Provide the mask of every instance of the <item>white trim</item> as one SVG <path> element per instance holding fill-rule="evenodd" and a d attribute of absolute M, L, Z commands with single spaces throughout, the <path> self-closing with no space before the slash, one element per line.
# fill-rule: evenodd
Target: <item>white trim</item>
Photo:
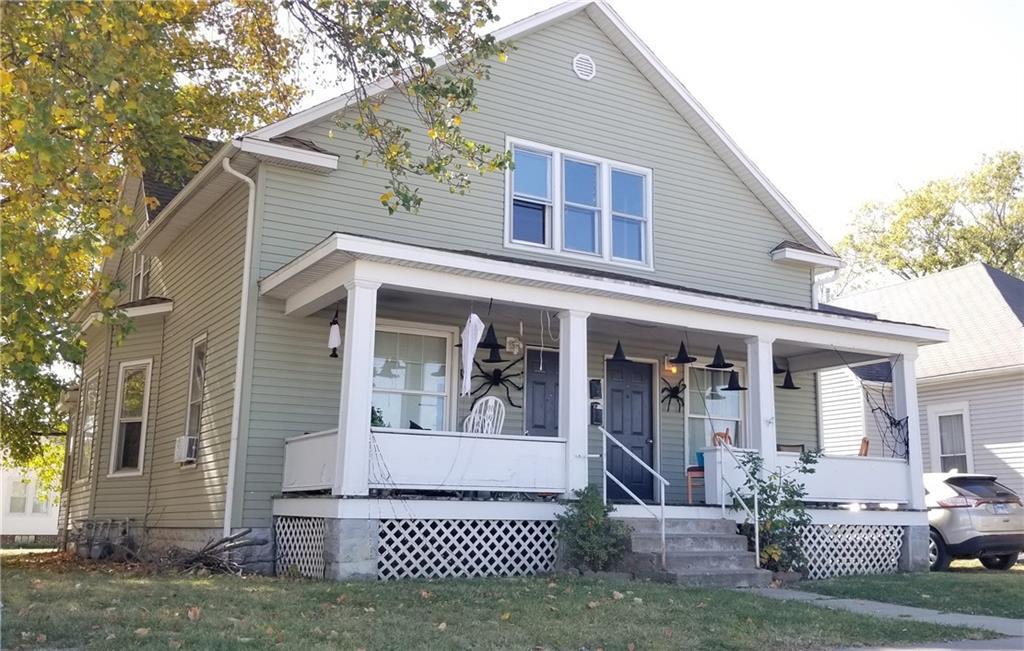
<path fill-rule="evenodd" d="M 374 347 L 376 342 L 376 333 L 379 331 L 441 338 L 445 339 L 446 375 L 445 393 L 405 390 L 377 389 L 373 387 L 373 381 L 371 376 L 371 395 L 378 390 L 387 393 L 404 393 L 418 395 L 443 396 L 446 404 L 444 414 L 445 421 L 441 429 L 447 431 L 454 431 L 461 425 L 458 421 L 458 398 L 454 390 L 458 383 L 458 361 L 456 357 L 454 345 L 459 336 L 459 326 L 448 326 L 392 319 L 377 319 L 374 334 Z M 383 431 L 407 431 L 403 428 L 371 428 Z"/>
<path fill-rule="evenodd" d="M 711 295 L 679 289 L 589 275 L 583 270 L 572 272 L 548 269 L 522 263 L 498 260 L 353 235 L 336 233 L 260 281 L 260 294 L 286 299 L 285 313 L 304 315 L 322 307 L 313 301 L 298 305 L 292 298 L 302 288 L 308 289 L 318 281 L 308 281 L 307 269 L 336 252 L 349 259 L 365 259 L 411 267 L 460 272 L 462 276 L 451 276 L 452 283 L 461 286 L 460 293 L 466 294 L 467 277 L 484 280 L 498 277 L 504 285 L 528 285 L 522 292 L 539 293 L 544 285 L 568 291 L 557 306 L 563 308 L 575 307 L 571 298 L 586 299 L 582 308 L 600 315 L 589 303 L 600 296 L 629 300 L 637 312 L 646 303 L 654 302 L 697 311 L 710 311 L 740 317 L 751 326 L 738 334 L 755 335 L 757 320 L 771 321 L 774 328 L 779 322 L 802 326 L 832 328 L 870 336 L 906 339 L 914 344 L 948 342 L 948 331 L 940 328 L 876 320 Z M 544 304 L 544 297 L 533 296 L 532 304 Z M 843 344 L 833 337 L 828 342 L 838 346 Z M 776 339 L 792 339 L 779 332 Z M 894 351 L 868 349 L 869 353 Z M 417 275 L 427 277 L 430 271 Z M 404 271 L 404 276 L 414 276 Z"/>
<path fill-rule="evenodd" d="M 595 261 L 635 269 L 654 270 L 653 225 L 653 195 L 654 171 L 649 168 L 506 135 L 505 144 L 507 152 L 517 149 L 548 157 L 549 163 L 549 197 L 545 199 L 521 194 L 523 199 L 548 206 L 545 227 L 547 242 L 543 244 L 513 239 L 513 204 L 516 197 L 513 180 L 514 170 L 505 169 L 505 184 L 504 247 L 510 249 L 538 252 L 569 259 Z M 565 191 L 564 165 L 567 160 L 596 166 L 597 207 L 580 207 L 596 211 L 597 221 L 595 225 L 597 250 L 593 252 L 579 251 L 565 248 Z M 644 231 L 642 261 L 613 256 L 612 226 L 615 215 L 612 204 L 612 177 L 615 170 L 642 177 L 644 184 L 644 216 L 620 215 L 641 223 Z"/>
<path fill-rule="evenodd" d="M 521 502 L 409 499 L 388 499 L 362 498 L 340 499 L 329 497 L 285 497 L 272 499 L 272 512 L 274 516 L 318 517 L 344 519 L 477 519 L 500 520 L 553 520 L 564 510 L 561 504 L 554 502 Z"/>
<path fill-rule="evenodd" d="M 771 259 L 775 262 L 793 262 L 807 264 L 815 268 L 835 269 L 839 269 L 843 267 L 844 263 L 840 258 L 832 256 L 810 252 L 794 248 L 787 247 L 771 251 Z"/>
<path fill-rule="evenodd" d="M 113 413 L 113 429 L 111 443 L 111 454 L 108 478 L 116 477 L 139 476 L 143 474 L 144 466 L 146 438 L 148 423 L 148 412 L 151 383 L 152 357 L 136 360 L 121 362 L 119 366 L 117 384 L 115 385 L 116 393 L 115 409 Z M 134 469 L 117 469 L 118 452 L 120 445 L 121 408 L 122 404 L 124 373 L 126 368 L 140 367 L 145 366 L 146 370 L 142 409 L 139 449 L 138 467 Z"/>
<path fill-rule="evenodd" d="M 169 313 L 173 311 L 173 301 L 163 301 L 165 302 L 155 303 L 150 305 L 136 306 L 124 308 L 114 308 L 126 317 L 132 319 L 146 316 L 159 315 Z M 103 313 L 97 311 L 89 314 L 83 321 L 80 327 L 80 332 L 85 333 L 88 329 L 94 325 L 99 325 L 103 323 L 104 317 Z"/>
<path fill-rule="evenodd" d="M 208 341 L 208 334 L 204 332 L 192 339 L 189 351 L 189 360 L 187 382 L 187 399 L 185 407 L 185 419 L 183 436 L 188 437 L 191 420 L 191 411 L 193 403 L 193 376 L 195 369 L 195 352 L 198 344 L 205 344 L 203 364 L 203 381 L 202 394 L 200 398 L 200 404 L 199 427 L 196 434 L 197 442 L 201 438 L 202 416 L 202 411 L 205 406 L 206 371 L 208 363 L 209 350 Z M 195 460 L 179 463 L 179 468 L 194 467 L 198 465 L 198 448 Z"/>
<path fill-rule="evenodd" d="M 973 446 L 972 442 L 969 401 L 957 401 L 928 405 L 926 410 L 928 422 L 928 433 L 932 471 L 936 473 L 943 472 L 941 465 L 942 456 L 960 456 L 958 455 L 943 455 L 941 448 L 941 433 L 939 427 L 939 416 L 945 416 L 958 415 L 962 416 L 964 446 L 968 473 L 974 473 Z"/>
<path fill-rule="evenodd" d="M 993 377 L 997 377 L 1003 375 L 1008 375 L 1015 376 L 1024 374 L 1024 364 L 1006 366 L 986 369 L 973 370 L 921 377 L 918 378 L 918 385 L 930 385 L 951 382 L 961 382 L 969 380 Z"/>
<path fill-rule="evenodd" d="M 835 252 L 827 242 L 764 175 L 715 121 L 704 108 L 605 1 L 593 0 L 589 2 L 565 2 L 491 33 L 496 41 L 514 40 L 580 11 L 585 11 L 627 57 L 670 102 L 685 119 L 693 122 L 695 129 L 751 189 L 777 217 L 785 217 L 812 243 L 827 255 Z M 355 91 L 348 92 L 253 132 L 247 136 L 268 140 L 333 115 L 352 105 L 357 99 Z M 371 96 L 390 90 L 394 85 L 390 77 L 366 86 L 366 94 Z M 447 63 L 443 56 L 435 56 L 435 61 L 439 69 Z"/>
<path fill-rule="evenodd" d="M 234 140 L 234 144 L 240 152 L 250 153 L 261 159 L 282 164 L 293 163 L 299 168 L 328 173 L 337 169 L 339 159 L 337 155 L 311 151 L 262 140 L 250 136 Z"/>

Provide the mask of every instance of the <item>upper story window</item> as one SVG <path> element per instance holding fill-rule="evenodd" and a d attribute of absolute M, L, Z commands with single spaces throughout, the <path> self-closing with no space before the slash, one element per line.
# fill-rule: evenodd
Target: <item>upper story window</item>
<path fill-rule="evenodd" d="M 506 219 L 506 246 L 546 251 L 567 256 L 602 259 L 609 262 L 650 268 L 652 264 L 651 195 L 652 170 L 522 141 L 510 141 L 515 168 L 510 172 L 508 205 Z"/>
<path fill-rule="evenodd" d="M 133 258 L 133 267 L 131 283 L 131 291 L 130 300 L 140 300 L 149 296 L 150 274 L 150 267 L 151 261 L 146 259 L 145 255 L 141 254 L 135 254 Z"/>

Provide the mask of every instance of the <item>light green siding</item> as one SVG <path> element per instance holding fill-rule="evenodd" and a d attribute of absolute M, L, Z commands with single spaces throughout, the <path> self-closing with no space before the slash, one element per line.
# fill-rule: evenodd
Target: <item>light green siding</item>
<path fill-rule="evenodd" d="M 782 240 L 794 239 L 656 90 L 586 16 L 581 13 L 522 39 L 506 64 L 494 63 L 491 80 L 480 83 L 479 111 L 464 117 L 467 136 L 502 151 L 506 135 L 653 169 L 654 272 L 636 271 L 636 275 L 700 289 L 806 306 L 810 299 L 810 277 L 807 269 L 770 262 L 769 251 Z M 509 255 L 536 260 L 565 261 L 559 257 L 504 248 L 504 176 L 496 173 L 474 179 L 469 196 L 453 195 L 428 180 L 412 180 L 421 185 L 424 202 L 420 214 L 386 216 L 377 199 L 384 190 L 384 174 L 353 159 L 361 144 L 355 135 L 327 119 L 294 133 L 340 155 L 340 170 L 327 176 L 273 167 L 267 168 L 259 275 L 264 276 L 337 231 L 386 238 L 410 243 Z M 599 74 L 587 83 L 571 72 L 570 61 L 577 52 L 589 53 L 597 63 Z M 411 121 L 411 113 L 400 97 L 388 100 L 382 113 L 399 120 Z M 574 259 L 571 264 L 634 274 L 633 269 Z"/>
<path fill-rule="evenodd" d="M 794 385 L 800 386 L 800 390 L 775 390 L 776 435 L 778 444 L 804 445 L 805 450 L 817 450 L 819 446 L 818 403 L 816 374 L 810 372 L 793 374 Z M 780 385 L 784 376 L 779 375 L 775 379 Z"/>

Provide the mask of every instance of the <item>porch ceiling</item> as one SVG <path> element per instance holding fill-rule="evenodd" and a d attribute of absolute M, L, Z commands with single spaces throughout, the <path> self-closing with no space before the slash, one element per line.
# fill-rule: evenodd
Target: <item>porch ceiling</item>
<path fill-rule="evenodd" d="M 736 329 L 725 331 L 783 338 L 788 329 L 791 339 L 807 336 L 821 346 L 823 329 L 848 333 L 849 339 L 884 338 L 902 346 L 932 343 L 948 340 L 948 332 L 937 328 L 827 313 L 816 310 L 699 291 L 656 282 L 649 282 L 616 273 L 603 274 L 560 266 L 528 264 L 521 261 L 465 252 L 447 251 L 346 234 L 335 234 L 260 281 L 260 294 L 285 300 L 285 313 L 301 316 L 315 312 L 343 296 L 345 284 L 359 277 L 430 294 L 435 301 L 440 296 L 476 295 L 482 303 L 490 296 L 555 309 L 575 309 L 619 317 L 636 314 L 636 321 L 650 323 L 692 321 L 692 325 L 730 323 Z M 865 350 L 888 350 L 871 346 Z M 666 313 L 666 307 L 681 311 Z M 699 314 L 718 315 L 701 318 Z"/>

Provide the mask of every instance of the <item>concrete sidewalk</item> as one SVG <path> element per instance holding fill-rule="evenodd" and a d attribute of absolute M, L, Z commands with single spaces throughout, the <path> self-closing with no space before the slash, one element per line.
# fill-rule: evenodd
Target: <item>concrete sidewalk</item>
<path fill-rule="evenodd" d="M 772 588 L 755 588 L 744 590 L 768 598 L 807 603 L 817 606 L 882 617 L 953 626 L 961 626 L 986 630 L 1009 637 L 1004 639 L 955 642 L 911 647 L 917 649 L 965 649 L 994 650 L 1009 649 L 1024 650 L 1024 620 L 990 616 L 962 614 L 860 599 L 840 598 L 796 590 Z"/>

